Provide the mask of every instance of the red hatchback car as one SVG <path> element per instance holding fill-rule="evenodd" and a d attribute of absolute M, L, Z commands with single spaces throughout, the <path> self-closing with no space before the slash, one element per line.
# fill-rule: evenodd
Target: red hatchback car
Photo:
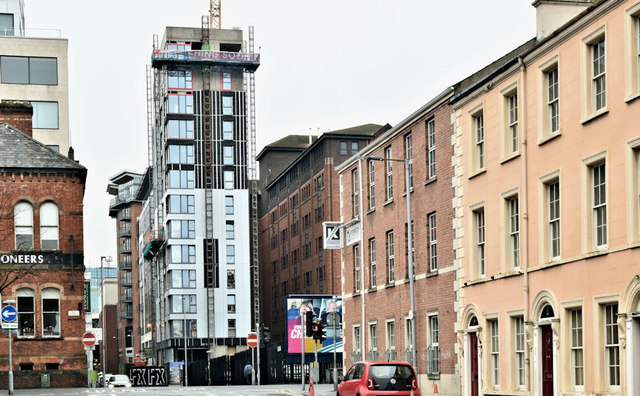
<path fill-rule="evenodd" d="M 411 364 L 404 362 L 382 361 L 363 361 L 353 364 L 343 379 L 341 376 L 337 392 L 337 396 L 400 395 L 411 395 L 412 391 L 414 396 L 420 396 L 420 392 L 417 385 L 417 379 L 416 374 Z"/>

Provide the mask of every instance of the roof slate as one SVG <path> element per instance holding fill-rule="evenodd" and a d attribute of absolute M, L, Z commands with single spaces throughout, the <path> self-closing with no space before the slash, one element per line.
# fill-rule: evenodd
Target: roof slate
<path fill-rule="evenodd" d="M 69 171 L 82 171 L 86 172 L 86 168 L 73 160 L 52 150 L 40 142 L 26 135 L 22 132 L 8 124 L 4 123 L 0 123 L 0 170 L 17 169 L 59 169 Z"/>

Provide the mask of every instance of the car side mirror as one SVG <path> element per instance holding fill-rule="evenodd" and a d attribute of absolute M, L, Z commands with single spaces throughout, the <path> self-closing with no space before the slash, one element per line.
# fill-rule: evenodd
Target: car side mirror
<path fill-rule="evenodd" d="M 344 381 L 344 377 L 343 375 L 339 375 L 338 377 L 338 381 L 339 383 L 343 381 Z"/>

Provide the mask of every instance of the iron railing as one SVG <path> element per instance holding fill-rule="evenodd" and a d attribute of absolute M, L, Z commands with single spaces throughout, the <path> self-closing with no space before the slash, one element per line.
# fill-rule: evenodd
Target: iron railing
<path fill-rule="evenodd" d="M 395 361 L 397 358 L 397 352 L 395 348 L 390 348 L 392 349 L 387 349 L 385 353 L 385 357 L 387 361 Z"/>
<path fill-rule="evenodd" d="M 429 346 L 427 349 L 427 374 L 432 375 L 440 373 L 440 352 L 438 346 Z"/>

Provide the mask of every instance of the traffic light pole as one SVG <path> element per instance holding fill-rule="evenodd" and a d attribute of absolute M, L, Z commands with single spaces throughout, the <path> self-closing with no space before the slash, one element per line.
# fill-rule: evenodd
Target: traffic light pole
<path fill-rule="evenodd" d="M 305 390 L 305 375 L 304 371 L 305 353 L 305 331 L 306 333 L 305 319 L 306 313 L 302 308 L 302 306 L 300 310 L 301 320 L 301 338 L 302 342 L 301 347 L 302 345 L 301 352 L 301 370 L 302 386 L 302 390 Z"/>

